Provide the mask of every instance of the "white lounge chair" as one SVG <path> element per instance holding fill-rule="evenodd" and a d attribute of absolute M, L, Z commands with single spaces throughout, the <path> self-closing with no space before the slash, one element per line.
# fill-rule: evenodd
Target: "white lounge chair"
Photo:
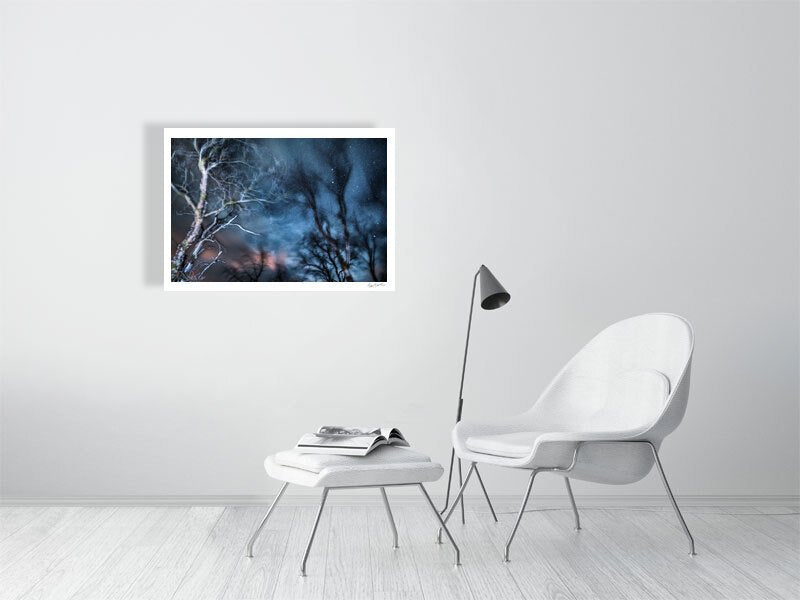
<path fill-rule="evenodd" d="M 670 501 L 690 544 L 690 556 L 695 554 L 694 542 L 668 484 L 658 453 L 662 440 L 678 426 L 687 407 L 694 331 L 688 321 L 676 315 L 659 313 L 642 315 L 619 322 L 602 331 L 568 362 L 530 409 L 523 414 L 491 422 L 460 421 L 451 433 L 457 457 L 472 463 L 455 500 L 444 517 L 446 523 L 463 494 L 477 463 L 530 470 L 530 478 L 516 521 L 505 546 L 504 560 L 508 560 L 510 547 L 525 509 L 536 474 L 550 472 L 564 477 L 574 513 L 576 528 L 580 529 L 579 516 L 568 478 L 611 484 L 629 484 L 645 478 L 655 463 Z"/>

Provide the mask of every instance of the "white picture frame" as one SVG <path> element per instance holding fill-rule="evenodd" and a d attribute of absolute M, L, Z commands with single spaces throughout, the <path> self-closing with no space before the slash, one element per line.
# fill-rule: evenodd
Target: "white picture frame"
<path fill-rule="evenodd" d="M 391 128 L 164 128 L 164 290 L 169 291 L 187 292 L 192 291 L 269 291 L 292 292 L 319 291 L 344 292 L 351 291 L 374 292 L 387 292 L 395 290 L 395 130 Z M 311 141 L 331 138 L 361 140 L 378 138 L 386 140 L 386 208 L 385 281 L 237 281 L 173 280 L 173 261 L 176 244 L 173 238 L 173 199 L 177 192 L 173 186 L 173 140 L 198 140 L 219 139 L 224 140 L 293 139 Z"/>

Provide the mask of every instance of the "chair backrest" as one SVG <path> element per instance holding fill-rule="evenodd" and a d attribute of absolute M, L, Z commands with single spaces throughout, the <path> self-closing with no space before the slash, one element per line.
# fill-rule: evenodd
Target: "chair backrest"
<path fill-rule="evenodd" d="M 686 410 L 693 345 L 693 331 L 688 321 L 678 315 L 655 313 L 630 318 L 611 325 L 600 333 L 575 355 L 556 377 L 529 412 L 549 422 L 550 426 L 563 430 L 608 431 L 640 429 L 643 433 L 639 437 L 658 443 L 680 423 Z"/>

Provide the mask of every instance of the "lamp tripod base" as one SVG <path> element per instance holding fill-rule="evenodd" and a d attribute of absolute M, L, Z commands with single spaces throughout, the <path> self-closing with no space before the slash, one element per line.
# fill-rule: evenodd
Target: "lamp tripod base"
<path fill-rule="evenodd" d="M 456 459 L 454 449 L 451 449 L 451 454 L 448 475 L 448 481 L 444 508 L 439 512 L 445 515 L 450 505 L 450 495 L 452 483 L 454 464 L 457 460 L 458 466 L 459 488 L 463 485 L 463 478 L 462 467 L 460 458 Z M 489 496 L 487 492 L 476 464 L 474 466 L 474 471 L 493 518 L 495 522 L 499 522 Z M 460 503 L 461 521 L 465 525 L 465 515 L 463 493 L 457 501 Z"/>

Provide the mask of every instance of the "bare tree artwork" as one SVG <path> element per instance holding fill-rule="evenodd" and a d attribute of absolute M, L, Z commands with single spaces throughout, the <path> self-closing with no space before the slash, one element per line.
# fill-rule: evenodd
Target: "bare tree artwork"
<path fill-rule="evenodd" d="M 219 281 L 224 282 L 386 282 L 387 242 L 386 138 L 172 138 L 171 155 L 172 246 L 170 276 L 173 282 Z"/>
<path fill-rule="evenodd" d="M 256 206 L 262 208 L 277 201 L 281 187 L 280 163 L 272 157 L 265 157 L 263 152 L 256 152 L 252 144 L 244 139 L 193 139 L 188 147 L 172 149 L 172 190 L 186 203 L 186 209 L 192 218 L 190 227 L 174 253 L 171 268 L 172 281 L 202 279 L 209 269 L 219 261 L 225 250 L 220 236 L 226 229 L 233 228 L 258 238 L 260 234 L 246 228 L 239 222 L 242 212 Z M 215 251 L 211 257 L 201 261 L 205 249 Z"/>

